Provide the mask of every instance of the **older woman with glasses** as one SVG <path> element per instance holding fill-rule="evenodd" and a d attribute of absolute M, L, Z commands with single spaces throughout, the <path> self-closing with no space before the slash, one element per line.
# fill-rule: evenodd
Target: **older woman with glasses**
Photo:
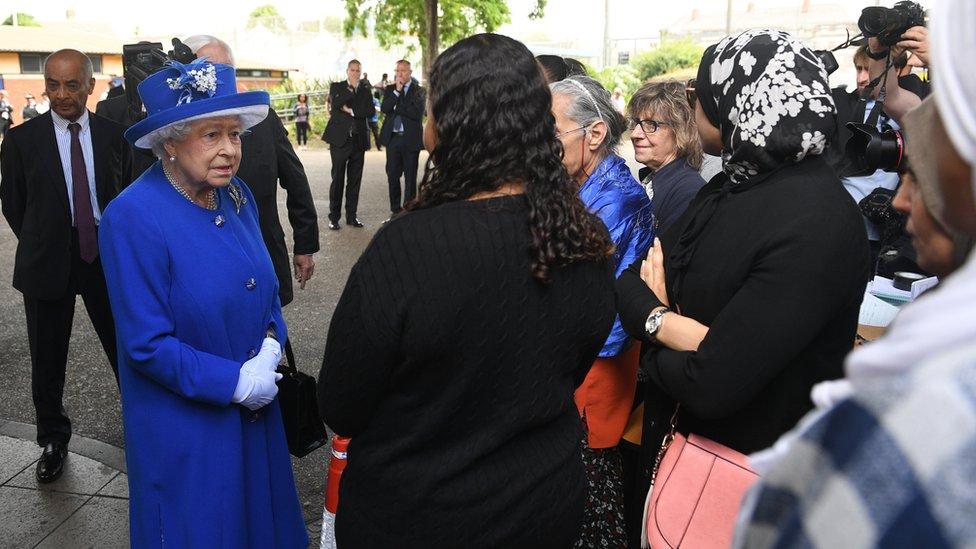
<path fill-rule="evenodd" d="M 645 255 L 653 240 L 653 218 L 650 199 L 631 174 L 624 160 L 615 153 L 626 125 L 625 119 L 614 107 L 609 92 L 593 79 L 583 76 L 573 76 L 550 85 L 557 135 L 563 147 L 563 163 L 570 176 L 579 188 L 580 197 L 589 210 L 599 216 L 607 226 L 616 247 L 614 272 L 618 276 L 628 266 Z M 586 431 L 582 454 L 589 475 L 589 497 L 581 535 L 577 545 L 582 547 L 619 546 L 624 541 L 622 464 L 617 448 L 631 411 L 637 378 L 638 347 L 624 331 L 618 318 L 598 358 L 574 397 Z"/>
<path fill-rule="evenodd" d="M 699 174 L 702 163 L 703 153 L 692 106 L 688 100 L 686 86 L 678 81 L 647 83 L 635 93 L 628 106 L 632 140 L 636 160 L 646 166 L 638 174 L 650 198 L 659 233 L 664 233 L 685 210 L 692 199 L 705 182 Z"/>

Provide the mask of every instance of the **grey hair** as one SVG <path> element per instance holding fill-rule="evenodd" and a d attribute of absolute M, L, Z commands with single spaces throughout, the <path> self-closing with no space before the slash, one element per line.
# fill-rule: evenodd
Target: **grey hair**
<path fill-rule="evenodd" d="M 610 93 L 597 81 L 587 76 L 575 75 L 550 84 L 551 93 L 564 95 L 571 100 L 569 110 L 564 114 L 581 126 L 588 127 L 597 122 L 603 122 L 607 128 L 607 134 L 601 145 L 602 152 L 611 152 L 616 151 L 626 126 L 626 122 L 622 115 L 614 108 Z"/>
<path fill-rule="evenodd" d="M 83 59 L 82 69 L 83 71 L 84 83 L 87 84 L 93 77 L 94 72 L 92 60 L 85 53 L 72 49 L 63 49 L 52 53 L 45 58 L 43 70 L 44 74 L 46 74 L 46 66 L 49 60 L 54 57 L 69 52 L 80 55 Z"/>
<path fill-rule="evenodd" d="M 195 55 L 201 48 L 211 44 L 216 44 L 223 48 L 231 62 L 230 66 L 236 66 L 232 49 L 226 42 L 212 35 L 201 35 L 203 34 L 190 36 L 184 39 L 183 43 L 190 48 Z"/>
<path fill-rule="evenodd" d="M 179 141 L 184 140 L 189 134 L 191 130 L 191 122 L 185 121 L 174 123 L 159 129 L 154 132 L 154 141 L 152 147 L 152 151 L 158 159 L 163 160 L 169 157 L 169 153 L 165 149 L 164 145 L 168 140 Z"/>

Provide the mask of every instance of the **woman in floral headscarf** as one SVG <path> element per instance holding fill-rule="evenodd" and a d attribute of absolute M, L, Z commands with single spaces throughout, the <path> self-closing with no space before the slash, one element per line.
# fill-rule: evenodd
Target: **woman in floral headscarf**
<path fill-rule="evenodd" d="M 766 447 L 791 428 L 812 405 L 808 392 L 817 381 L 842 377 L 842 360 L 852 347 L 867 271 L 867 246 L 860 215 L 834 174 L 821 157 L 836 122 L 824 67 L 813 53 L 786 33 L 757 29 L 727 38 L 706 50 L 699 68 L 697 118 L 705 152 L 722 156 L 724 169 L 701 190 L 683 215 L 657 240 L 646 261 L 632 266 L 618 279 L 618 309 L 626 331 L 645 342 L 640 365 L 647 382 L 640 477 L 628 502 L 628 527 L 632 540 L 639 535 L 641 508 L 649 483 L 648 472 L 677 406 L 677 431 L 704 436 L 745 454 Z"/>

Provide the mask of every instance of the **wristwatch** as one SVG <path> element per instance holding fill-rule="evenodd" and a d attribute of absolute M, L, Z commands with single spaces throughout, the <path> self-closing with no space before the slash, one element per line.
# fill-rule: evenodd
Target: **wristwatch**
<path fill-rule="evenodd" d="M 656 335 L 662 324 L 664 315 L 672 311 L 667 307 L 662 307 L 654 310 L 648 317 L 645 323 L 645 329 L 648 336 L 652 341 L 656 339 Z"/>

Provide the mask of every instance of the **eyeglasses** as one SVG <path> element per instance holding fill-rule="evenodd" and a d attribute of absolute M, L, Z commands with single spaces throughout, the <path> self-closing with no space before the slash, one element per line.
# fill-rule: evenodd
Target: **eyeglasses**
<path fill-rule="evenodd" d="M 649 135 L 654 133 L 663 125 L 671 125 L 670 123 L 653 120 L 650 119 L 644 120 L 633 118 L 630 121 L 630 127 L 631 131 L 639 125 L 644 133 Z"/>
<path fill-rule="evenodd" d="M 585 130 L 588 126 L 584 125 L 573 129 L 558 133 L 555 136 L 557 139 L 562 137 L 562 136 L 570 134 L 580 130 Z"/>

